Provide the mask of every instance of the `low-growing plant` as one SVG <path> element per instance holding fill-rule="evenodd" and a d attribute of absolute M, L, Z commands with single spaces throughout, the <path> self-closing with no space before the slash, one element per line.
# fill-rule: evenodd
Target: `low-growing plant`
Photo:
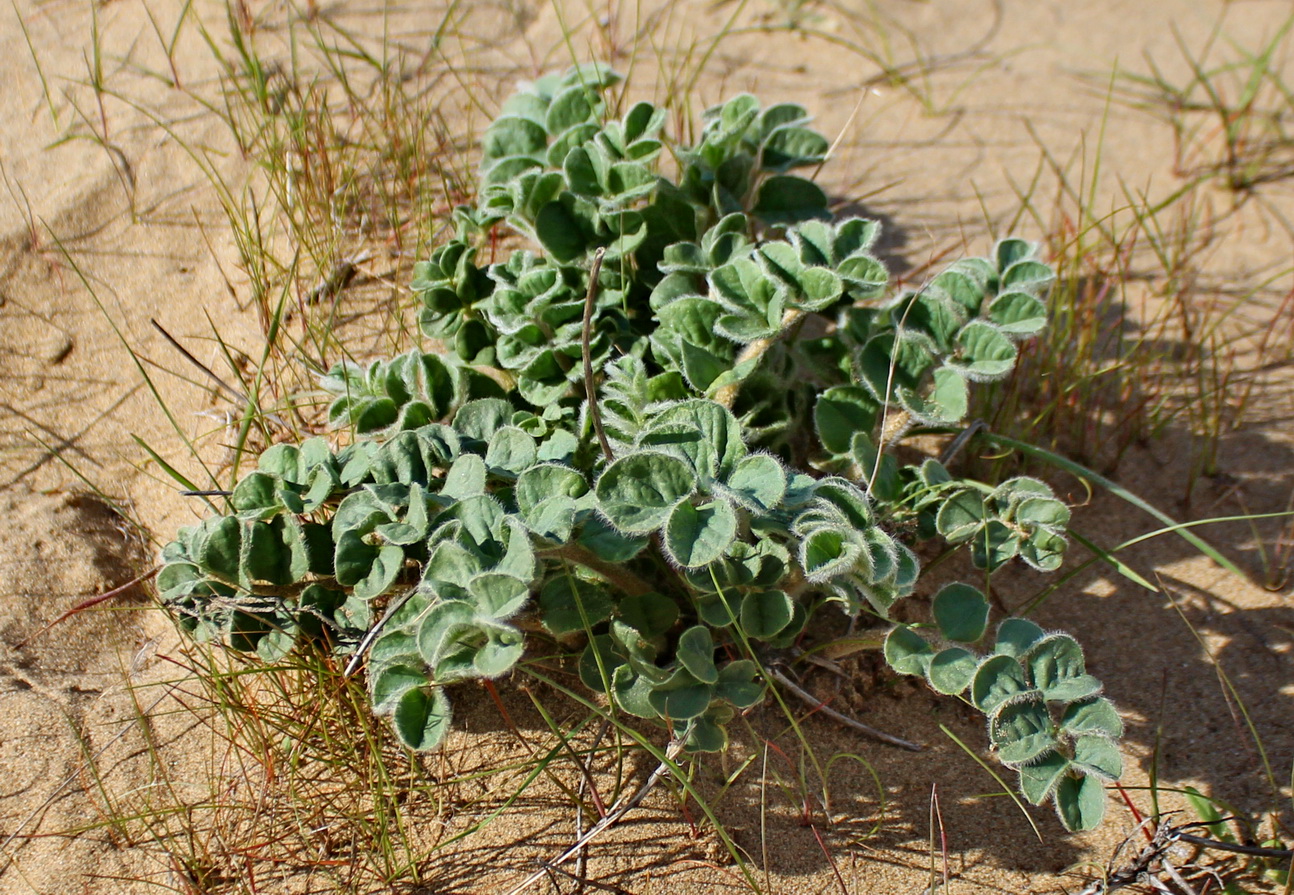
<path fill-rule="evenodd" d="M 646 102 L 615 109 L 613 71 L 592 64 L 530 83 L 509 99 L 484 135 L 479 201 L 455 211 L 456 235 L 414 268 L 422 331 L 446 351 L 415 351 L 365 367 L 340 363 L 325 379 L 331 424 L 352 437 L 339 449 L 322 437 L 270 447 L 228 495 L 228 511 L 185 529 L 165 549 L 157 583 L 165 602 L 192 634 L 272 659 L 294 649 L 328 648 L 366 667 L 373 708 L 411 749 L 433 749 L 450 729 L 449 687 L 462 680 L 502 678 L 520 663 L 529 638 L 546 636 L 579 651 L 578 676 L 616 709 L 663 723 L 688 751 L 723 750 L 728 720 L 764 700 L 767 661 L 793 644 L 825 604 L 892 624 L 884 654 L 897 671 L 927 676 L 936 691 L 959 696 L 987 715 L 991 744 L 1034 804 L 1053 799 L 1067 829 L 1092 828 L 1104 813 L 1102 780 L 1119 777 L 1121 723 L 1072 639 L 1016 618 L 1002 621 L 987 656 L 970 651 L 989 628 L 989 602 L 973 587 L 951 584 L 933 598 L 934 626 L 893 624 L 891 607 L 917 590 L 922 565 L 913 545 L 932 538 L 967 547 L 974 566 L 991 572 L 1014 558 L 1046 572 L 1061 564 L 1069 512 L 1041 480 L 1019 477 L 995 486 L 956 476 L 937 460 L 902 465 L 895 447 L 914 425 L 956 426 L 966 418 L 970 385 L 1007 376 L 1021 342 L 1041 330 L 1052 272 L 1021 239 L 1000 240 L 989 257 L 959 260 L 919 289 L 891 292 L 886 269 L 872 252 L 879 226 L 866 218 L 832 219 L 825 191 L 793 171 L 825 162 L 829 145 L 798 104 L 767 106 L 744 94 L 706 112 L 698 141 L 686 146 L 664 133 L 665 112 Z M 504 231 L 531 243 L 493 260 Z M 937 650 L 921 631 L 954 644 Z"/>

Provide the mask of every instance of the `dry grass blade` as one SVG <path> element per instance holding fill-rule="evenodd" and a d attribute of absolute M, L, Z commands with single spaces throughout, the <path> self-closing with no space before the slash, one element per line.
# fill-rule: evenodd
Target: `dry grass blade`
<path fill-rule="evenodd" d="M 51 629 L 67 619 L 85 610 L 109 601 L 126 593 L 131 589 L 152 578 L 161 567 L 156 566 L 151 569 L 122 584 L 103 593 L 84 599 L 29 636 L 15 645 L 16 649 L 21 649 L 33 640 L 43 635 Z"/>
<path fill-rule="evenodd" d="M 585 847 L 621 820 L 647 797 L 663 776 L 669 771 L 674 760 L 681 754 L 684 744 L 681 739 L 676 739 L 669 744 L 665 752 L 665 758 L 651 773 L 643 784 L 636 790 L 612 805 L 601 819 L 560 855 L 544 863 L 543 867 L 510 889 L 505 895 L 519 895 L 544 878 L 550 868 L 557 867 L 582 853 Z"/>

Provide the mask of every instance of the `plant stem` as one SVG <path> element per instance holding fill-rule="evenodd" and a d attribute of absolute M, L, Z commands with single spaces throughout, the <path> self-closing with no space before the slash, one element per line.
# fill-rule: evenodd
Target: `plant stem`
<path fill-rule="evenodd" d="M 670 763 L 682 752 L 683 740 L 676 737 L 669 745 L 665 753 L 666 757 L 651 774 L 643 785 L 631 795 L 616 802 L 605 816 L 559 856 L 551 861 L 545 863 L 542 868 L 509 890 L 508 895 L 518 895 L 543 878 L 548 868 L 558 866 L 577 854 L 594 839 L 619 821 L 642 802 L 670 767 Z"/>
<path fill-rule="evenodd" d="M 638 596 L 657 590 L 623 566 L 603 560 L 585 548 L 572 544 L 568 544 L 540 552 L 542 556 L 566 560 L 582 566 L 598 574 L 609 583 L 630 596 Z"/>
<path fill-rule="evenodd" d="M 795 696 L 813 707 L 814 711 L 818 712 L 843 725 L 881 742 L 918 752 L 925 750 L 922 745 L 902 739 L 864 724 L 835 710 L 802 688 L 778 669 L 770 666 L 766 671 L 780 684 Z"/>
<path fill-rule="evenodd" d="M 607 462 L 613 461 L 613 453 L 603 427 L 597 401 L 591 357 L 591 337 L 593 313 L 598 290 L 598 280 L 606 248 L 598 248 L 591 264 L 589 285 L 585 301 L 582 330 L 582 352 L 584 380 L 590 418 Z"/>
<path fill-rule="evenodd" d="M 793 308 L 785 312 L 778 332 L 774 335 L 756 340 L 748 344 L 739 355 L 734 364 L 734 369 L 759 359 L 789 330 L 806 316 L 804 310 Z M 742 382 L 734 382 L 720 388 L 713 396 L 713 400 L 726 408 L 731 409 Z"/>

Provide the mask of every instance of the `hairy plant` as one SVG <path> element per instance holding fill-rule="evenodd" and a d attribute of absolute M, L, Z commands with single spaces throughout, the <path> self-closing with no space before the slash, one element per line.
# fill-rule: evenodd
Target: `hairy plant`
<path fill-rule="evenodd" d="M 1022 341 L 1042 329 L 1052 272 L 1023 240 L 1003 239 L 989 257 L 960 260 L 918 289 L 893 293 L 873 249 L 879 225 L 862 217 L 831 221 L 824 191 L 792 171 L 824 162 L 829 145 L 794 103 L 765 108 L 745 94 L 707 111 L 697 143 L 683 146 L 663 133 L 664 111 L 641 102 L 617 118 L 608 100 L 617 75 L 599 64 L 536 80 L 509 99 L 485 134 L 479 201 L 455 211 L 457 234 L 414 268 L 423 332 L 447 347 L 444 355 L 414 351 L 364 368 L 341 364 L 325 378 L 331 424 L 354 435 L 339 451 L 322 438 L 271 447 L 229 495 L 229 511 L 185 530 L 166 548 L 157 586 L 186 629 L 269 659 L 317 643 L 366 663 L 373 708 L 411 749 L 434 748 L 451 725 L 447 688 L 460 680 L 502 678 L 518 665 L 530 637 L 546 636 L 577 650 L 580 679 L 620 710 L 663 723 L 689 751 L 723 750 L 728 720 L 765 698 L 765 660 L 797 640 L 811 615 L 827 603 L 887 621 L 894 603 L 915 593 L 921 569 L 912 542 L 934 538 L 969 546 L 973 564 L 990 572 L 1015 557 L 1044 572 L 1062 560 L 1069 512 L 1042 481 L 1020 477 L 997 486 L 955 477 L 936 460 L 902 467 L 893 448 L 912 424 L 957 425 L 966 417 L 970 385 L 1007 376 Z M 884 652 L 897 671 L 927 675 L 937 691 L 963 696 L 988 717 L 990 742 L 1035 804 L 1053 798 L 1068 829 L 1094 827 L 1105 805 L 1099 780 L 1118 777 L 1120 723 L 1072 638 L 1008 618 L 987 657 L 968 650 L 987 630 L 988 604 L 976 590 L 958 584 L 934 597 L 936 631 L 954 645 L 938 651 L 910 626 L 894 626 Z M 533 243 L 489 265 L 479 260 L 502 226 Z"/>

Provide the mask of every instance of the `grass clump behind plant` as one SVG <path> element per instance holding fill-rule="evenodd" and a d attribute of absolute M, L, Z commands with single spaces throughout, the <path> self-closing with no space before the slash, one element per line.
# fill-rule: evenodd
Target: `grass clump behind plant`
<path fill-rule="evenodd" d="M 1244 424 L 1269 372 L 1290 357 L 1290 332 L 1281 324 L 1289 309 L 1289 296 L 1280 293 L 1294 269 L 1282 264 L 1225 276 L 1210 273 L 1241 238 L 1228 227 L 1238 210 L 1217 210 L 1206 183 L 1192 183 L 1159 200 L 1124 186 L 1121 200 L 1101 211 L 1097 196 L 1103 149 L 1099 141 L 1094 158 L 1081 151 L 1063 161 L 1044 148 L 1032 180 L 1015 186 L 1021 203 L 1013 221 L 1030 219 L 1047 234 L 1045 253 L 1059 273 L 1048 303 L 1049 327 L 1023 348 L 1015 374 L 979 393 L 973 412 L 995 431 L 1045 444 L 1096 469 L 1112 474 L 1129 448 L 1177 430 L 1188 436 L 1191 459 L 1184 495 L 1187 502 L 1199 476 L 1214 476 L 1223 470 L 1222 447 L 1226 436 Z M 1048 176 L 1056 183 L 1053 197 L 1044 204 L 1039 194 Z"/>

